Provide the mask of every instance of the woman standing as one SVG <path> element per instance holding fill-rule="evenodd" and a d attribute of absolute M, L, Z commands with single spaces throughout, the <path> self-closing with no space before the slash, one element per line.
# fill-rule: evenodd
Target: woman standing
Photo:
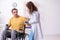
<path fill-rule="evenodd" d="M 29 1 L 26 5 L 29 13 L 30 15 L 29 21 L 28 21 L 30 25 L 31 23 L 31 30 L 29 40 L 41 40 L 42 38 L 42 32 L 40 22 L 40 16 L 39 18 L 40 15 L 37 8 L 33 3 L 34 2 Z"/>

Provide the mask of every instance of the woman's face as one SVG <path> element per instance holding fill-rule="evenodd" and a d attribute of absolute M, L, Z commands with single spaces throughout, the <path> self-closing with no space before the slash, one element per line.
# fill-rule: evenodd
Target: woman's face
<path fill-rule="evenodd" d="M 29 12 L 29 10 L 26 6 L 26 11 Z"/>
<path fill-rule="evenodd" d="M 30 9 L 29 11 L 29 8 L 26 8 L 27 12 L 30 14 L 32 14 Z"/>

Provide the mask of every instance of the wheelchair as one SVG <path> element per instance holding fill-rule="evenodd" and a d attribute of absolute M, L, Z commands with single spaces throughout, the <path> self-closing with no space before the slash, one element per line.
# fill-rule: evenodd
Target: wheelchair
<path fill-rule="evenodd" d="M 26 27 L 25 26 L 24 24 L 24 32 L 22 33 L 18 32 L 16 36 L 16 39 L 18 40 L 22 40 L 20 39 L 25 40 L 25 37 L 27 36 L 30 37 L 28 36 L 30 35 L 25 33 L 25 28 L 28 28 Z M 11 32 L 7 33 L 7 38 L 6 36 L 7 40 L 9 40 L 10 37 L 11 39 Z M 5 25 L 8 26 L 8 24 Z M 8 30 L 10 30 L 9 28 Z"/>

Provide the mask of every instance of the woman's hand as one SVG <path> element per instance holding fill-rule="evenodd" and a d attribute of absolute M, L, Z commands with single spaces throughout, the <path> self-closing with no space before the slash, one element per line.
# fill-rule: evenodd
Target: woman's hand
<path fill-rule="evenodd" d="M 27 18 L 27 22 L 28 21 L 31 19 Z"/>
<path fill-rule="evenodd" d="M 28 22 L 30 19 L 25 17 L 25 18 Z"/>

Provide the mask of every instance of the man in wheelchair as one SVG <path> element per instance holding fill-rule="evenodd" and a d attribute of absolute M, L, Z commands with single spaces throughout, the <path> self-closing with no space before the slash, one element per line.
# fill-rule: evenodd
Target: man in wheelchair
<path fill-rule="evenodd" d="M 1 40 L 6 40 L 7 36 L 9 35 L 10 36 L 11 34 L 11 40 L 15 40 L 16 38 L 17 33 L 23 33 L 24 31 L 24 26 L 25 24 L 24 23 L 26 19 L 26 18 L 18 15 L 18 9 L 14 8 L 12 10 L 13 17 L 9 20 L 9 22 L 7 26 L 3 32 Z M 8 28 L 12 27 L 11 28 L 11 29 Z"/>

